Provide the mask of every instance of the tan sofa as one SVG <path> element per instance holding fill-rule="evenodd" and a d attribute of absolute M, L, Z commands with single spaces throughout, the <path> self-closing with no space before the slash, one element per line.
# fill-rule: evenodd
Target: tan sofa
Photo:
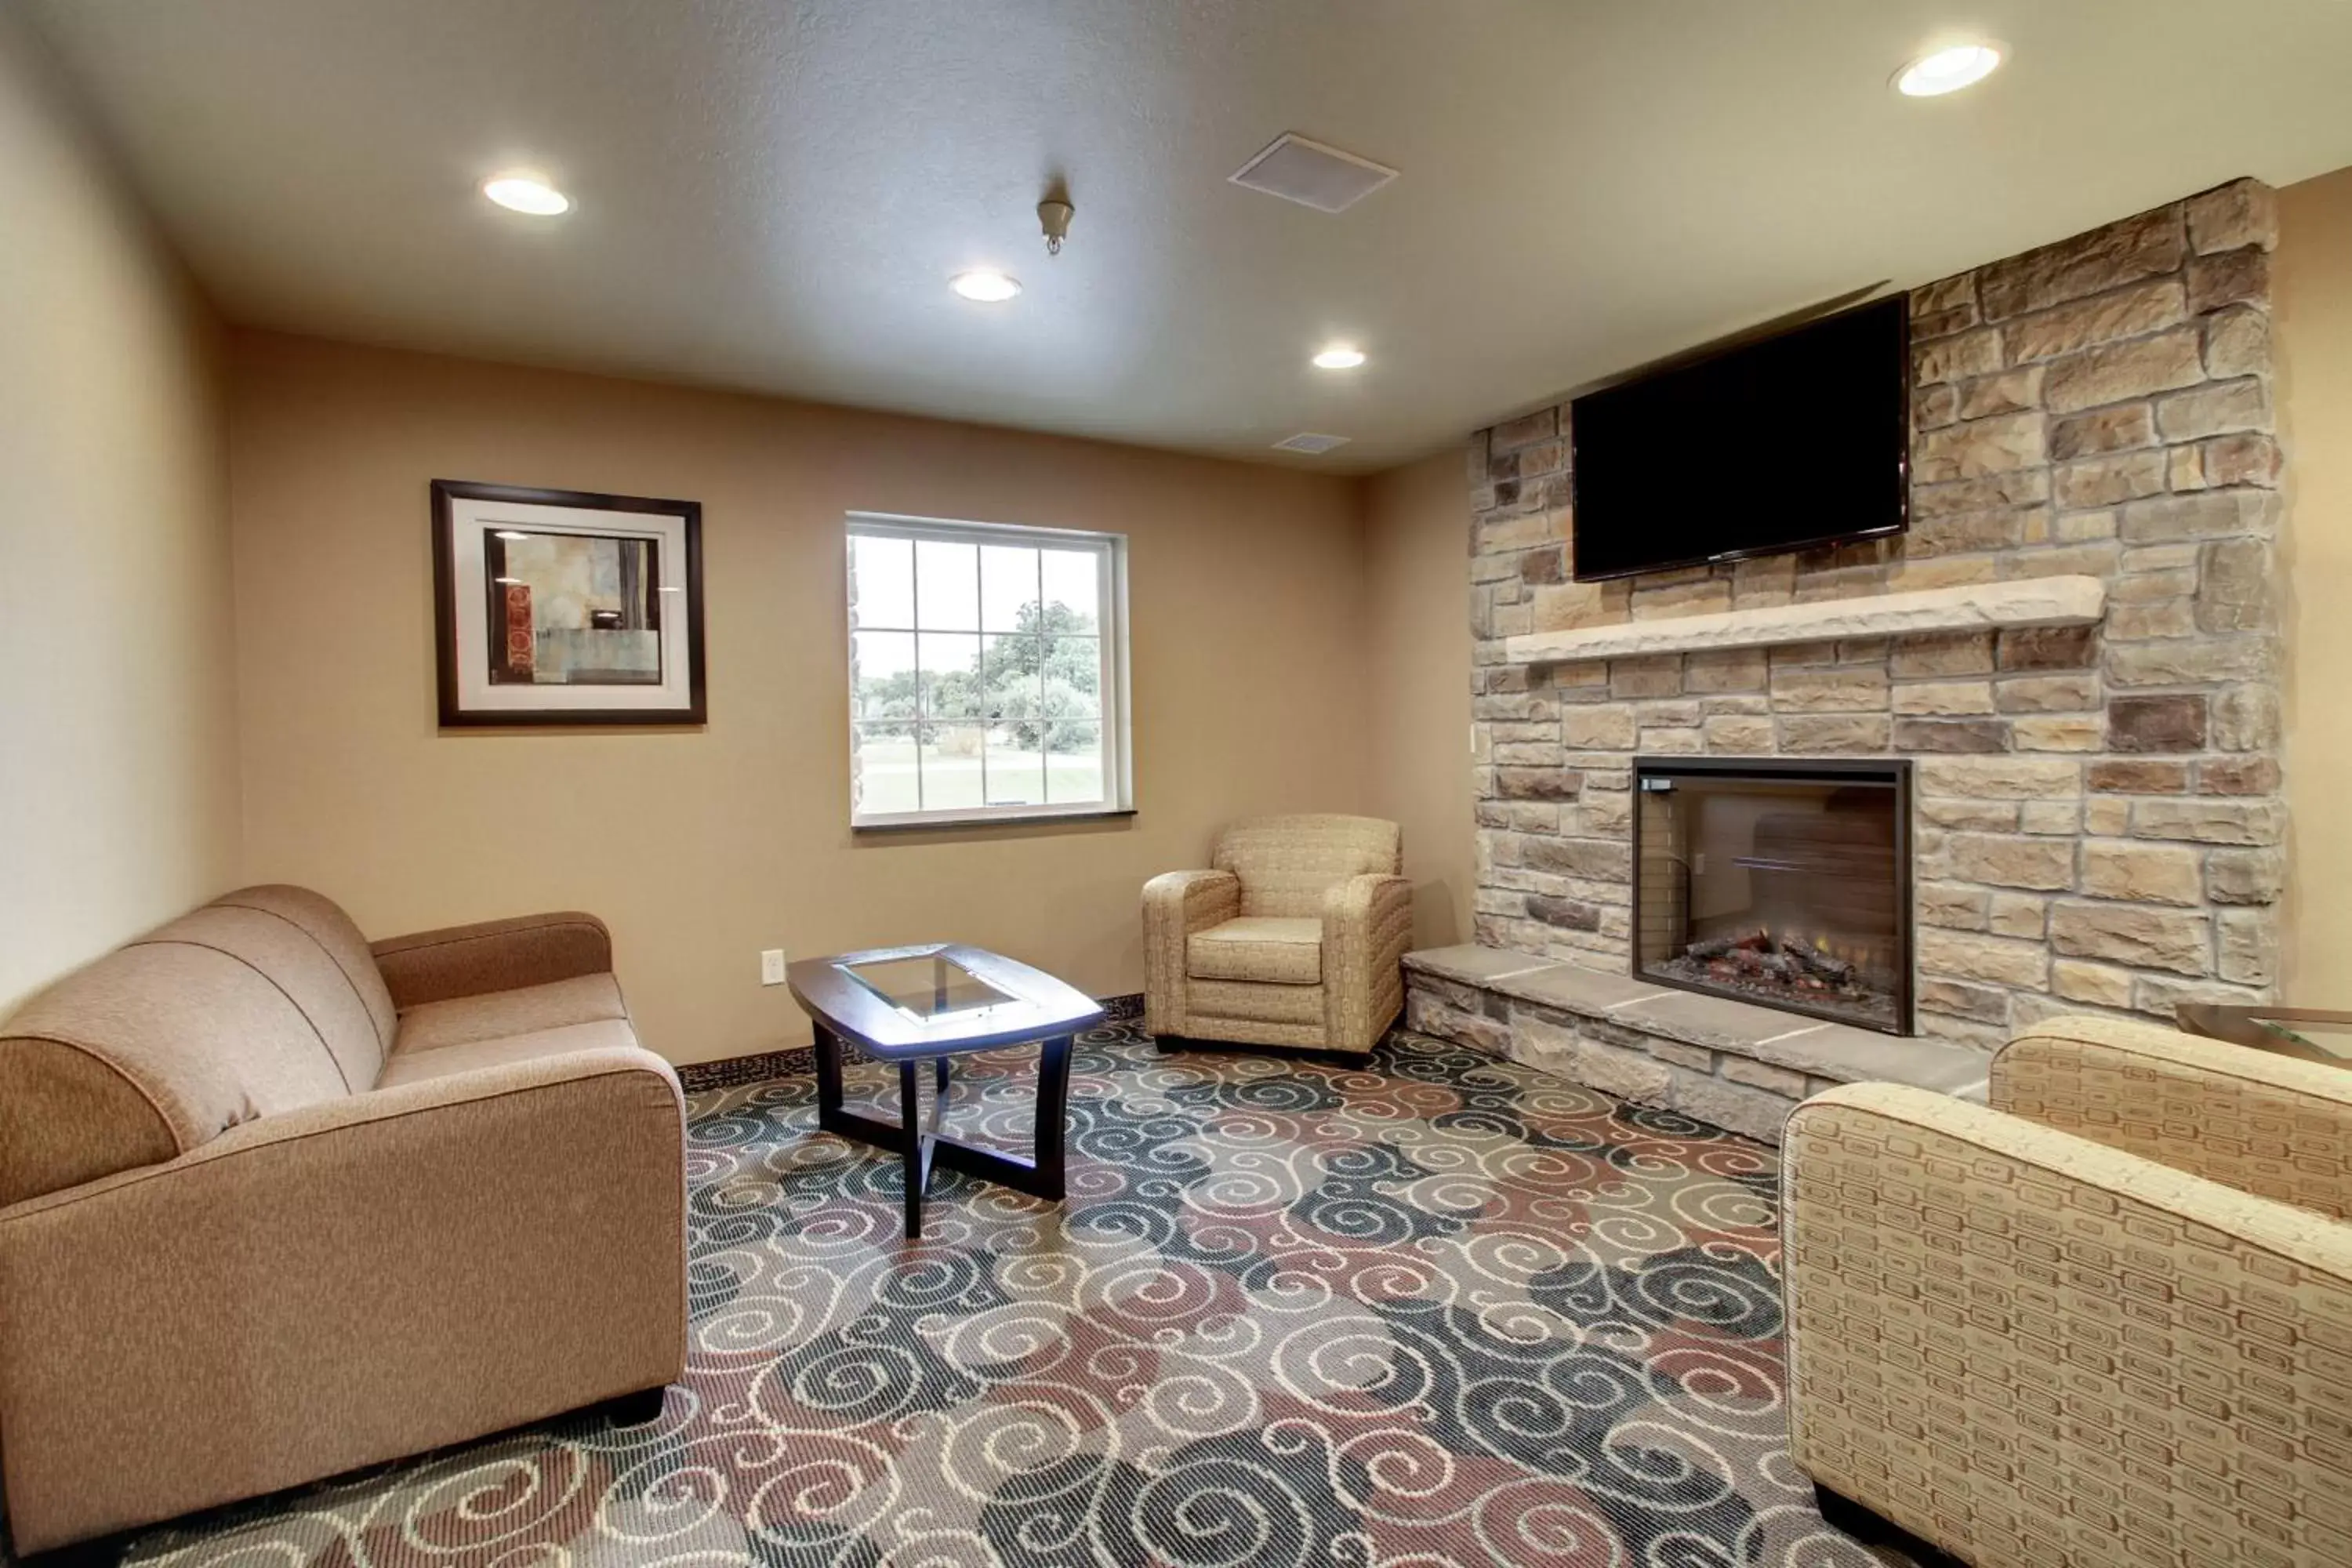
<path fill-rule="evenodd" d="M 1401 875 L 1401 832 L 1395 823 L 1361 816 L 1319 815 L 1256 817 L 1230 824 L 1216 837 L 1208 869 L 1170 872 L 1151 879 L 1144 889 L 1147 1029 L 1165 1042 L 1198 1039 L 1357 1054 L 1370 1053 L 1403 1006 L 1401 959 L 1412 935 L 1411 888 Z"/>
<path fill-rule="evenodd" d="M 35 1552 L 310 1480 L 623 1396 L 643 1415 L 682 1370 L 685 1339 L 683 1105 L 674 1072 L 635 1042 L 598 921 L 561 913 L 368 942 L 333 902 L 297 887 L 261 887 L 228 894 L 66 978 L 0 1026 L 0 1479 L 16 1550 Z"/>
<path fill-rule="evenodd" d="M 1833 1521 L 1867 1534 L 1885 1521 L 1980 1568 L 2043 1563 L 2097 1568 L 2237 1564 L 2316 1568 L 2352 1561 L 2352 1073 L 2129 1021 L 2063 1016 L 2021 1031 L 1993 1059 L 1990 1109 L 1892 1084 L 1844 1086 L 1804 1102 L 1787 1123 L 1784 1250 L 1792 1451 Z"/>

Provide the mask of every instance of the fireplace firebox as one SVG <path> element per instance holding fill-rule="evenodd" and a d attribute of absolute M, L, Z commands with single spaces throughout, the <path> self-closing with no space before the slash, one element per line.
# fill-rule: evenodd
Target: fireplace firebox
<path fill-rule="evenodd" d="M 1900 1035 L 1913 1034 L 1910 763 L 1900 761 L 1636 758 L 1633 973 L 1641 979 Z"/>

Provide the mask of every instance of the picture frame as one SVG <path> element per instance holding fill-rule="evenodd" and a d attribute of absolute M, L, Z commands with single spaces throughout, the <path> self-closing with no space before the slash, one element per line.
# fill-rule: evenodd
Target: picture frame
<path fill-rule="evenodd" d="M 446 728 L 537 726 L 693 726 L 707 723 L 699 502 L 436 479 L 431 481 L 439 724 Z"/>

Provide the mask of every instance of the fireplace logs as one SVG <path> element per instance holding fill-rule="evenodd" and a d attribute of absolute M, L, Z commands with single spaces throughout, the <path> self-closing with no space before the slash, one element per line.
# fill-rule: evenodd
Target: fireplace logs
<path fill-rule="evenodd" d="M 1855 965 L 1802 942 L 1785 942 L 1760 930 L 1744 936 L 1713 938 L 1692 943 L 1686 952 L 1689 957 L 1710 961 L 1710 968 L 1722 974 L 1762 974 L 1793 984 L 1812 977 L 1829 985 L 1845 986 L 1853 980 Z"/>
<path fill-rule="evenodd" d="M 1706 982 L 1715 987 L 1759 999 L 1816 1004 L 1836 1002 L 1874 1017 L 1887 1000 L 1887 988 L 1864 972 L 1866 967 L 1802 937 L 1784 937 L 1759 929 L 1735 934 L 1720 934 L 1691 942 L 1683 952 L 1652 967 L 1673 978 Z"/>

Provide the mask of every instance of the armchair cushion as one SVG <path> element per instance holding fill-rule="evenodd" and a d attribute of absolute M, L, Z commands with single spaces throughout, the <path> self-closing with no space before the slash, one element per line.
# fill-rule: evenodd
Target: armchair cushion
<path fill-rule="evenodd" d="M 1188 942 L 1188 973 L 1195 980 L 1225 980 L 1310 985 L 1321 983 L 1323 925 L 1319 920 L 1306 918 L 1240 917 L 1192 934 Z"/>
<path fill-rule="evenodd" d="M 1238 876 L 1243 915 L 1280 917 L 1319 917 L 1325 894 L 1335 883 L 1363 873 L 1394 873 L 1400 866 L 1401 837 L 1396 823 L 1339 814 L 1253 817 L 1230 824 L 1217 837 L 1211 865 Z"/>

